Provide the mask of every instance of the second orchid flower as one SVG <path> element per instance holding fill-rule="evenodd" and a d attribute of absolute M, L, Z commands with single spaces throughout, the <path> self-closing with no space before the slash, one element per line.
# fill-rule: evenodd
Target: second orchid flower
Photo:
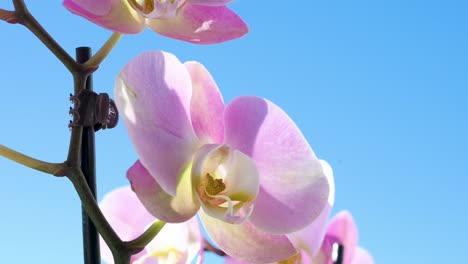
<path fill-rule="evenodd" d="M 146 26 L 158 34 L 168 37 L 197 44 L 210 44 L 223 42 L 241 37 L 248 32 L 248 28 L 241 18 L 225 5 L 231 0 L 144 0 L 142 4 L 136 0 L 64 0 L 63 4 L 68 10 L 89 20 L 94 23 L 113 31 L 128 34 L 135 34 L 143 31 Z"/>

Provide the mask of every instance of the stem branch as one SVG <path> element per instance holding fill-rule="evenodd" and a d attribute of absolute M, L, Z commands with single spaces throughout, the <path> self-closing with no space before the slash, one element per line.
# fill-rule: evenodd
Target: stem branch
<path fill-rule="evenodd" d="M 122 35 L 121 33 L 113 33 L 110 38 L 106 41 L 104 45 L 99 49 L 97 53 L 93 56 L 86 62 L 83 65 L 86 69 L 95 70 L 102 62 L 107 56 L 113 48 L 118 42 L 121 39 Z"/>
<path fill-rule="evenodd" d="M 66 167 L 64 163 L 52 163 L 46 162 L 33 158 L 11 149 L 5 146 L 0 144 L 0 155 L 11 160 L 28 167 L 39 171 L 57 176 L 64 176 L 64 172 Z"/>
<path fill-rule="evenodd" d="M 15 12 L 14 11 L 10 11 L 2 9 L 0 9 L 0 20 L 3 20 L 7 22 L 7 23 L 11 23 L 13 24 L 18 23 Z"/>
<path fill-rule="evenodd" d="M 15 11 L 16 18 L 18 22 L 26 27 L 61 61 L 70 72 L 76 72 L 81 70 L 82 66 L 75 61 L 49 34 L 31 14 L 27 8 L 23 0 L 13 0 Z"/>
<path fill-rule="evenodd" d="M 95 200 L 80 168 L 78 167 L 72 167 L 67 175 L 70 180 L 74 186 L 80 198 L 82 205 L 93 222 L 99 231 L 101 235 L 111 249 L 118 250 L 122 250 L 123 242 L 112 228 L 101 211 Z"/>
<path fill-rule="evenodd" d="M 161 230 L 165 225 L 165 222 L 161 221 L 155 221 L 145 232 L 135 239 L 131 241 L 125 242 L 126 245 L 132 254 L 135 254 L 143 250 L 145 246 L 149 244 Z"/>

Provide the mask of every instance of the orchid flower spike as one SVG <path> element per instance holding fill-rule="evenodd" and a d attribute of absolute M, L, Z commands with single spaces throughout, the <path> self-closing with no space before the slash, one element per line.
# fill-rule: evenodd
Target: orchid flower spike
<path fill-rule="evenodd" d="M 134 34 L 142 32 L 146 26 L 158 34 L 168 37 L 197 44 L 209 44 L 218 43 L 242 37 L 248 32 L 248 27 L 239 16 L 225 5 L 233 0 L 145 0 L 141 1 L 135 0 L 64 0 L 63 5 L 71 12 L 87 19 L 96 24 L 113 31 L 128 34 Z"/>
<path fill-rule="evenodd" d="M 156 237 L 146 246 L 144 250 L 131 258 L 131 264 L 153 264 L 157 263 L 180 264 L 190 264 L 197 256 L 200 264 L 203 254 L 203 239 L 196 218 L 191 218 L 186 223 L 172 224 L 166 224 Z M 102 211 L 120 238 L 126 241 L 137 238 L 140 235 L 153 223 L 158 219 L 149 214 L 129 186 L 116 189 L 104 197 L 100 205 Z M 109 264 L 114 263 L 111 251 L 101 237 L 101 255 L 103 260 Z"/>
<path fill-rule="evenodd" d="M 200 63 L 194 62 L 181 63 L 174 55 L 165 52 L 153 51 L 144 53 L 130 61 L 117 76 L 115 90 L 115 99 L 139 158 L 127 173 L 133 189 L 149 212 L 157 218 L 167 222 L 182 222 L 192 218 L 198 211 L 202 223 L 213 241 L 229 255 L 251 262 L 272 262 L 285 259 L 296 254 L 297 250 L 287 235 L 301 230 L 319 218 L 327 207 L 330 194 L 332 176 L 327 174 L 299 129 L 284 111 L 268 100 L 252 96 L 238 97 L 225 106 L 217 86 L 210 74 Z"/>

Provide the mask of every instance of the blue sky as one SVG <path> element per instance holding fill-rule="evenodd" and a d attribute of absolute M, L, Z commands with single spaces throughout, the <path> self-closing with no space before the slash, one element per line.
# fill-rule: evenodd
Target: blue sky
<path fill-rule="evenodd" d="M 379 264 L 410 263 L 463 263 L 468 247 L 468 212 L 466 187 L 468 183 L 468 29 L 467 2 L 459 0 L 327 1 L 275 2 L 238 0 L 230 5 L 250 25 L 250 33 L 242 39 L 214 46 L 197 46 L 165 38 L 147 31 L 137 36 L 125 36 L 94 76 L 95 90 L 112 94 L 115 75 L 129 59 L 146 50 L 159 49 L 176 54 L 181 61 L 194 60 L 202 62 L 211 72 L 227 102 L 240 95 L 257 95 L 267 98 L 282 107 L 298 125 L 319 157 L 328 161 L 334 169 L 336 185 L 336 202 L 333 213 L 347 208 L 354 216 L 360 232 L 360 244 L 369 250 Z M 69 140 L 68 121 L 68 96 L 72 89 L 72 79 L 65 69 L 33 35 L 21 26 L 0 23 L 0 77 L 2 81 L 0 103 L 0 143 L 38 158 L 59 163 L 65 159 Z M 80 202 L 70 182 L 28 169 L 0 158 L 0 234 L 0 254 L 4 263 L 82 263 Z M 67 51 L 73 54 L 76 46 L 90 46 L 96 51 L 111 33 L 75 16 L 61 7 L 61 1 L 26 1 L 37 18 Z M 125 177 L 126 169 L 137 159 L 122 122 L 117 128 L 97 133 L 97 164 L 99 196 L 128 183 Z M 0 8 L 11 9 L 10 1 L 2 1 Z M 210 258 L 211 263 L 221 263 L 220 259 Z"/>

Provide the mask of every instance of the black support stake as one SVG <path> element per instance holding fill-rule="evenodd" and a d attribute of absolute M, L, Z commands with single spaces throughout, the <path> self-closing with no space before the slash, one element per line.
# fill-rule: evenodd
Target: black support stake
<path fill-rule="evenodd" d="M 344 258 L 344 246 L 338 243 L 334 243 L 336 244 L 333 244 L 333 256 L 334 254 L 333 264 L 343 264 Z"/>
<path fill-rule="evenodd" d="M 81 150 L 81 168 L 91 191 L 96 199 L 96 176 L 95 153 L 95 132 L 93 126 L 83 127 L 83 132 Z M 84 264 L 100 264 L 100 256 L 99 237 L 96 228 L 83 208 L 82 209 L 83 237 L 84 259 Z M 78 63 L 84 63 L 92 56 L 91 48 L 87 47 L 78 47 L 76 50 L 76 59 Z M 86 81 L 85 89 L 92 91 L 93 90 L 92 75 L 89 75 Z"/>

